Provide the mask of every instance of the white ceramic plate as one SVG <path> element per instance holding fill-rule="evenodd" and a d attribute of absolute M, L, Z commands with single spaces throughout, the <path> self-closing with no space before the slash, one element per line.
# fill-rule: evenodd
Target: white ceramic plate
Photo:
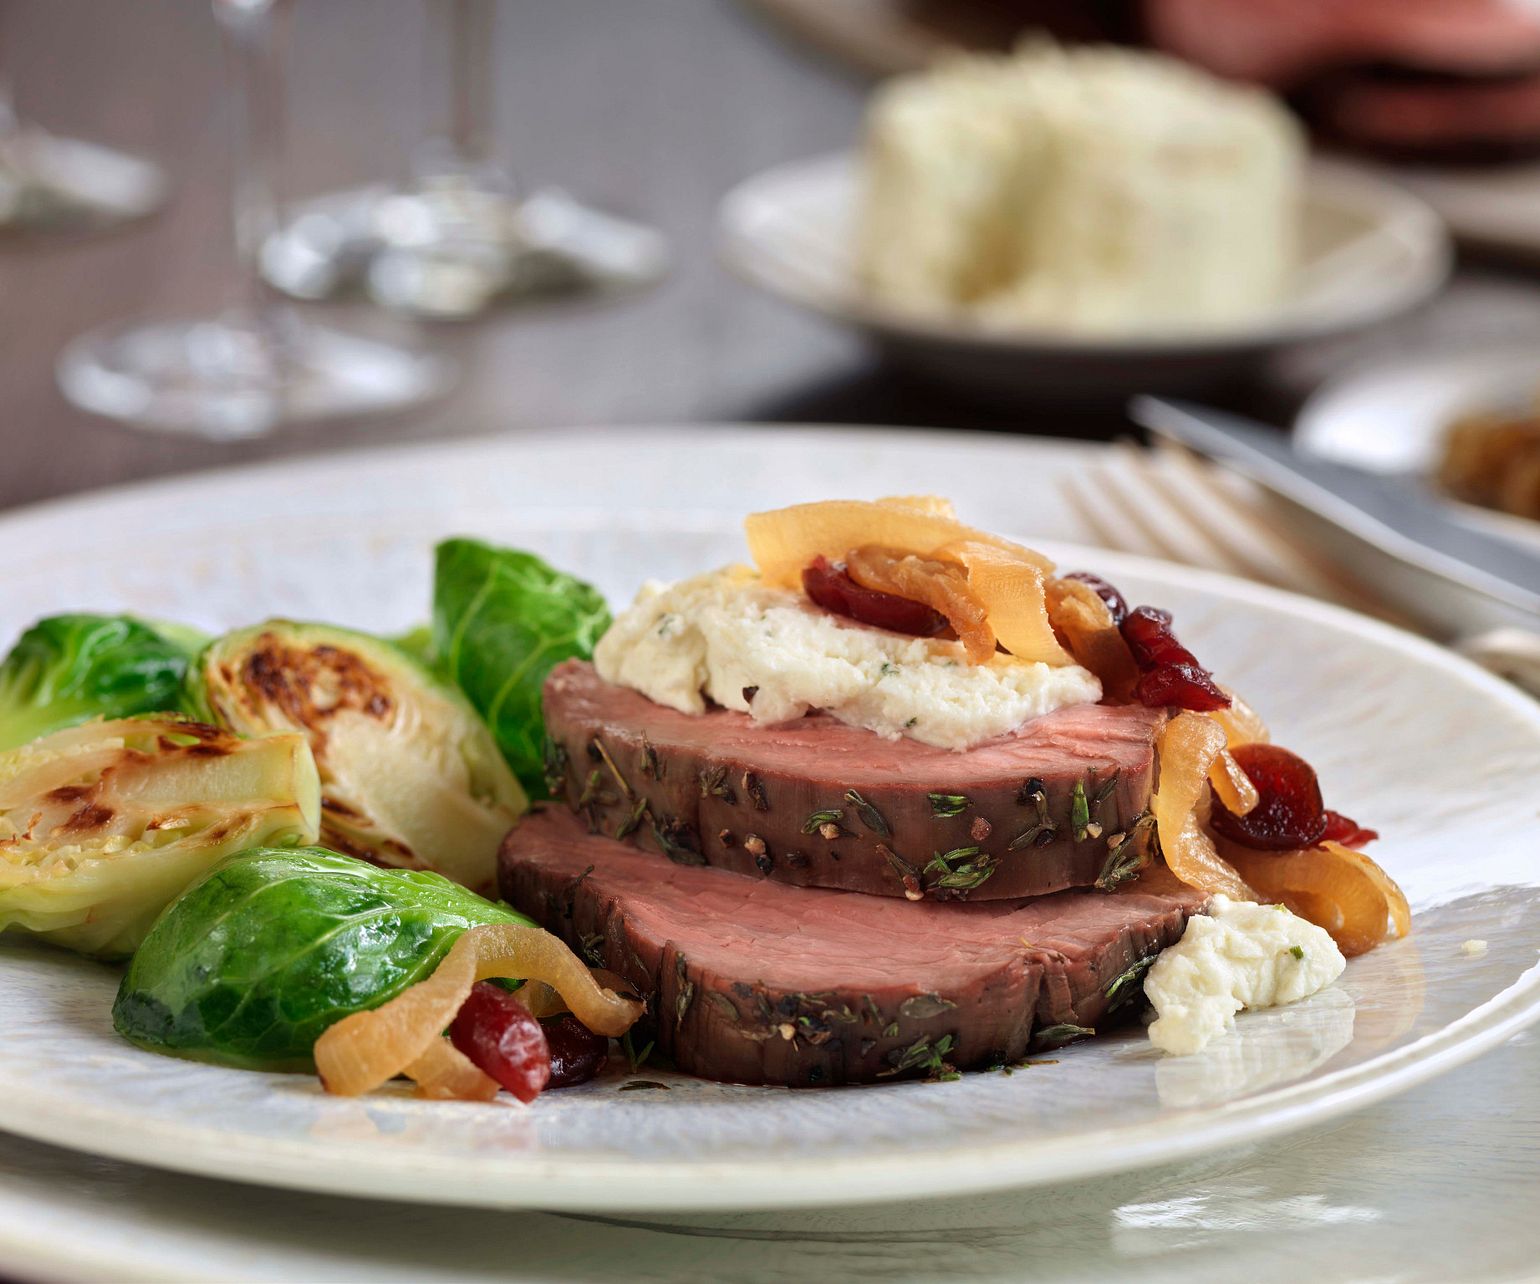
<path fill-rule="evenodd" d="M 1430 476 L 1437 467 L 1444 435 L 1453 420 L 1471 411 L 1531 408 L 1540 400 L 1540 341 L 1509 342 L 1405 355 L 1352 370 L 1323 386 L 1306 402 L 1295 423 L 1295 441 L 1302 451 L 1377 472 Z M 1540 523 L 1450 500 L 1450 506 L 1463 521 L 1540 550 Z"/>
<path fill-rule="evenodd" d="M 1108 395 L 1198 387 L 1272 350 L 1309 339 L 1349 332 L 1387 319 L 1422 302 L 1439 288 L 1450 270 L 1450 249 L 1441 221 L 1422 202 L 1390 183 L 1347 167 L 1318 163 L 1310 170 L 1302 218 L 1303 257 L 1294 294 L 1280 309 L 1250 325 L 1218 331 L 1103 338 L 1007 329 L 962 317 L 910 313 L 873 299 L 860 287 L 855 268 L 855 221 L 860 178 L 858 157 L 844 153 L 781 166 L 746 181 L 725 197 L 719 213 L 720 244 L 726 263 L 757 287 L 858 330 L 918 368 L 983 389 L 1021 394 L 1076 392 Z"/>
<path fill-rule="evenodd" d="M 963 1193 L 1127 1169 L 1273 1135 L 1381 1099 L 1478 1054 L 1540 1015 L 1540 880 L 1532 854 L 1540 829 L 1531 790 L 1540 768 L 1540 706 L 1431 645 L 1333 608 L 1210 575 L 1082 549 L 1064 559 L 1110 573 L 1131 596 L 1175 608 L 1184 638 L 1272 717 L 1278 737 L 1316 762 L 1331 800 L 1384 832 L 1378 855 L 1406 887 L 1417 913 L 1415 935 L 1353 962 L 1340 986 L 1303 1005 L 1244 1017 L 1238 1032 L 1196 1059 L 1160 1060 L 1137 1030 L 1078 1046 L 1017 1074 L 811 1092 L 724 1086 L 644 1070 L 670 1089 L 622 1092 L 623 1071 L 525 1108 L 418 1102 L 399 1092 L 356 1101 L 324 1098 L 311 1078 L 223 1070 L 154 1056 L 117 1041 L 109 1026 L 113 970 L 21 944 L 0 948 L 0 1128 L 102 1155 L 251 1182 L 430 1202 L 579 1209 L 765 1208 Z M 0 634 L 58 608 L 126 608 L 218 628 L 277 611 L 396 631 L 423 615 L 433 538 L 463 531 L 531 546 L 623 598 L 644 575 L 674 575 L 741 555 L 738 520 L 745 509 L 839 493 L 951 492 L 980 524 L 1021 533 L 1064 528 L 1058 481 L 1087 462 L 1089 449 L 958 435 L 726 429 L 672 434 L 632 431 L 544 441 L 467 444 L 276 465 L 111 493 L 0 519 L 7 564 Z M 1488 942 L 1479 957 L 1459 949 L 1471 937 Z"/>

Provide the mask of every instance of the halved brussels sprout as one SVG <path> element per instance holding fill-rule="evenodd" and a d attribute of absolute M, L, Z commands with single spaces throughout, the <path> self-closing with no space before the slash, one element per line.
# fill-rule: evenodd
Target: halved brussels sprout
<path fill-rule="evenodd" d="M 394 644 L 335 626 L 275 620 L 217 638 L 201 655 L 189 677 L 197 701 L 214 723 L 246 736 L 291 729 L 306 734 L 320 772 L 322 792 L 321 840 L 328 847 L 391 867 L 433 870 L 477 891 L 494 887 L 497 851 L 503 835 L 527 808 L 527 800 L 490 734 L 464 696 Z"/>
<path fill-rule="evenodd" d="M 182 626 L 153 624 L 130 617 L 75 613 L 44 618 L 24 632 L 0 665 L 0 750 L 9 749 L 46 734 L 96 717 L 119 718 L 140 714 L 177 711 L 181 706 L 183 681 L 189 662 L 208 638 Z"/>
<path fill-rule="evenodd" d="M 172 714 L 89 724 L 60 731 L 0 755 L 0 931 L 14 927 L 83 953 L 113 958 L 134 952 L 159 912 L 201 874 L 228 855 L 252 846 L 313 844 L 319 829 L 321 787 L 305 737 L 293 734 L 250 740 Z"/>

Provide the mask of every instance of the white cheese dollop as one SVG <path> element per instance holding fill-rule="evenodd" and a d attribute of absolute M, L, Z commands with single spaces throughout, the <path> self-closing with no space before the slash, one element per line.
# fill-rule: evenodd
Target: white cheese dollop
<path fill-rule="evenodd" d="M 732 567 L 670 585 L 648 584 L 598 643 L 594 659 L 600 676 L 684 713 L 705 713 L 708 699 L 728 709 L 749 712 L 758 723 L 784 722 L 816 709 L 887 738 L 907 737 L 944 748 L 965 749 L 1012 732 L 1031 719 L 1068 705 L 1097 702 L 1102 692 L 1097 678 L 1084 668 L 1022 661 L 1003 654 L 982 665 L 970 665 L 960 642 L 907 637 L 842 620 L 812 605 L 799 590 L 765 587 L 752 569 Z"/>
<path fill-rule="evenodd" d="M 1166 1053 L 1191 1055 L 1233 1028 L 1235 1012 L 1289 1003 L 1310 996 L 1334 982 L 1344 971 L 1346 961 L 1327 931 L 1279 906 L 1237 901 L 1221 895 L 1214 897 L 1206 914 L 1191 918 L 1180 941 L 1160 955 L 1145 978 L 1144 989 L 1158 1016 L 1148 1029 L 1152 1043 Z"/>

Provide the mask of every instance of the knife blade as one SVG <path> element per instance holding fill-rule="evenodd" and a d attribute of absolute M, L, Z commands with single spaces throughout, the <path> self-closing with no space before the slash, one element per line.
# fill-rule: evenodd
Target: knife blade
<path fill-rule="evenodd" d="M 1455 521 L 1433 495 L 1408 481 L 1298 454 L 1285 435 L 1240 416 L 1180 401 L 1138 396 L 1130 403 L 1129 414 L 1137 423 L 1209 457 L 1235 467 L 1238 472 L 1384 552 L 1496 598 L 1519 610 L 1540 615 L 1540 559 L 1513 543 Z"/>

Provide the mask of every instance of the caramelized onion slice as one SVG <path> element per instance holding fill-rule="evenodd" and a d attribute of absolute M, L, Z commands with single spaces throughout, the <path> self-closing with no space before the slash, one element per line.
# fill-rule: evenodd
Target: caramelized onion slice
<path fill-rule="evenodd" d="M 1327 930 L 1347 957 L 1365 953 L 1385 939 L 1388 923 L 1394 919 L 1398 936 L 1409 927 L 1409 913 L 1399 889 L 1366 856 L 1335 844 L 1283 853 L 1251 851 L 1238 845 L 1226 844 L 1226 855 L 1264 899 L 1278 902 Z"/>
<path fill-rule="evenodd" d="M 972 539 L 962 539 L 935 549 L 932 556 L 959 561 L 967 568 L 969 588 L 984 605 L 988 620 L 1002 646 L 1016 658 L 1059 666 L 1073 663 L 1073 659 L 1059 642 L 1049 618 L 1046 597 L 1046 570 L 1035 561 L 1019 555 L 1025 551 Z"/>
<path fill-rule="evenodd" d="M 1253 707 L 1222 682 L 1219 687 L 1231 700 L 1230 707 L 1212 711 L 1208 714 L 1226 730 L 1228 748 L 1246 743 L 1270 743 L 1270 733 L 1266 725 Z"/>
<path fill-rule="evenodd" d="M 864 545 L 846 553 L 846 571 L 858 585 L 920 603 L 943 615 L 966 649 L 970 663 L 985 664 L 996 652 L 996 636 L 988 620 L 984 606 L 970 585 L 967 571 L 960 565 L 873 545 Z"/>
<path fill-rule="evenodd" d="M 442 1036 L 430 1041 L 423 1053 L 403 1069 L 402 1073 L 416 1082 L 416 1093 L 419 1097 L 443 1100 L 490 1101 L 497 1095 L 501 1085 L 485 1074 L 452 1045 L 449 1039 Z"/>
<path fill-rule="evenodd" d="M 1061 639 L 1076 662 L 1093 673 L 1101 682 L 1105 697 L 1122 703 L 1130 700 L 1139 675 L 1134 659 L 1106 601 L 1088 582 L 1069 578 L 1050 578 L 1045 585 L 1046 608 L 1051 626 Z"/>
<path fill-rule="evenodd" d="M 1182 712 L 1172 719 L 1163 730 L 1158 746 L 1159 787 L 1151 802 L 1165 864 L 1183 883 L 1212 894 L 1223 894 L 1239 900 L 1255 900 L 1255 894 L 1235 867 L 1219 855 L 1214 842 L 1201 825 L 1198 812 L 1209 782 L 1209 773 L 1224 746 L 1225 731 L 1205 714 Z"/>
<path fill-rule="evenodd" d="M 1217 799 L 1229 811 L 1238 816 L 1249 814 L 1260 803 L 1260 792 L 1226 747 L 1220 751 L 1209 771 L 1209 780 Z"/>
<path fill-rule="evenodd" d="M 642 1015 L 643 1005 L 600 986 L 585 966 L 559 939 L 538 928 L 504 923 L 470 928 L 458 939 L 432 974 L 378 1008 L 349 1015 L 325 1031 L 315 1044 L 314 1057 L 324 1088 L 333 1094 L 351 1096 L 368 1092 L 399 1074 L 423 1056 L 453 1020 L 476 981 L 499 977 L 518 977 L 547 984 L 557 991 L 575 1016 L 595 1034 L 622 1035 Z"/>
<path fill-rule="evenodd" d="M 901 497 L 882 501 L 832 501 L 804 504 L 749 515 L 744 524 L 751 555 L 765 583 L 775 586 L 796 587 L 803 569 L 819 555 L 834 563 L 843 559 L 850 549 L 872 544 L 932 557 L 941 546 L 959 540 L 972 540 L 1009 551 L 1046 573 L 1052 570 L 1052 562 L 1038 554 L 957 521 L 948 502 L 932 497 Z"/>

